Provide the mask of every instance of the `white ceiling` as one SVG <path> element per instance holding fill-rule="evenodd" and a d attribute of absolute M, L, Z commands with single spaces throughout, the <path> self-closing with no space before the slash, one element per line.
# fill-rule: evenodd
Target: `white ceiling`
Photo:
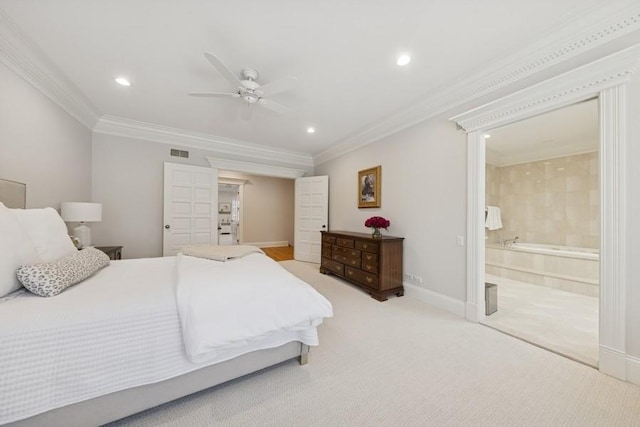
<path fill-rule="evenodd" d="M 598 100 L 592 99 L 544 114 L 489 131 L 490 138 L 486 138 L 486 162 L 497 166 L 503 166 L 596 151 L 599 145 L 599 133 Z"/>
<path fill-rule="evenodd" d="M 111 116 L 314 155 L 338 143 L 370 129 L 388 117 L 454 85 L 544 37 L 605 7 L 629 5 L 630 0 L 550 0 L 522 1 L 500 0 L 395 0 L 358 1 L 256 0 L 234 1 L 191 0 L 187 1 L 129 0 L 0 0 L 0 9 L 89 102 L 99 116 Z M 293 91 L 277 95 L 273 99 L 292 108 L 296 113 L 280 117 L 255 107 L 251 121 L 238 118 L 239 100 L 233 99 L 192 98 L 187 92 L 231 90 L 228 83 L 203 57 L 204 51 L 212 52 L 237 73 L 246 66 L 258 69 L 263 84 L 288 76 L 297 76 L 300 85 Z M 399 52 L 410 52 L 413 61 L 402 69 L 394 63 Z M 133 84 L 127 89 L 114 83 L 114 76 L 127 76 Z M 311 136 L 304 130 L 311 125 L 318 130 Z"/>

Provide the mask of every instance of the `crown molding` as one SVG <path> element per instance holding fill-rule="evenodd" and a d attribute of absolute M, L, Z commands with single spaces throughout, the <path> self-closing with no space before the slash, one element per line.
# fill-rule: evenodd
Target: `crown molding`
<path fill-rule="evenodd" d="M 211 167 L 223 170 L 246 173 L 253 175 L 257 175 L 293 179 L 302 177 L 309 171 L 302 169 L 280 166 L 269 165 L 262 163 L 242 161 L 205 156 Z"/>
<path fill-rule="evenodd" d="M 598 52 L 605 44 L 613 42 L 640 30 L 640 3 L 628 1 L 624 6 L 609 5 L 602 8 L 594 8 L 579 16 L 574 16 L 572 22 L 567 23 L 542 39 L 515 54 L 484 67 L 484 71 L 437 92 L 411 107 L 402 110 L 343 140 L 314 156 L 314 163 L 318 165 L 364 146 L 438 115 L 472 103 L 517 83 L 531 78 L 535 75 L 541 75 L 564 63 L 568 64 L 579 57 L 591 52 Z M 616 46 L 608 49 L 620 49 L 625 46 Z"/>
<path fill-rule="evenodd" d="M 251 162 L 253 161 L 288 167 L 291 166 L 309 171 L 313 169 L 313 161 L 311 155 L 264 146 L 248 142 L 170 127 L 110 116 L 104 116 L 98 120 L 93 133 L 120 136 L 135 139 L 167 144 L 177 146 L 207 150 L 227 158 Z"/>
<path fill-rule="evenodd" d="M 486 130 L 511 123 L 544 112 L 596 96 L 603 90 L 626 83 L 637 69 L 640 59 L 640 44 L 575 69 L 487 104 L 451 118 L 461 127 L 468 132 L 482 129 Z"/>
<path fill-rule="evenodd" d="M 11 69 L 85 126 L 91 130 L 99 117 L 98 112 L 82 94 L 47 57 L 45 53 L 32 43 L 0 8 L 0 60 Z"/>

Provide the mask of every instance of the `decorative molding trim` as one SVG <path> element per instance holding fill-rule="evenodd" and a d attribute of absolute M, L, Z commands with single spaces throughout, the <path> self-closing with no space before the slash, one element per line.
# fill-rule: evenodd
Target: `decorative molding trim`
<path fill-rule="evenodd" d="M 622 354 L 626 353 L 626 234 L 626 220 L 625 216 L 626 186 L 625 178 L 626 132 L 625 122 L 627 113 L 625 95 L 625 85 L 603 90 L 600 94 L 600 207 L 601 226 L 600 269 L 600 328 L 599 339 L 602 348 Z M 618 365 L 612 365 L 609 372 L 609 366 L 600 363 L 601 372 L 623 379 L 618 373 L 619 369 Z"/>
<path fill-rule="evenodd" d="M 313 169 L 313 161 L 311 155 L 288 151 L 237 140 L 176 128 L 136 121 L 110 116 L 102 116 L 94 128 L 94 133 L 118 136 L 167 144 L 177 146 L 207 150 L 226 155 L 233 158 L 245 160 L 252 160 L 269 163 L 294 166 L 309 171 Z"/>
<path fill-rule="evenodd" d="M 0 60 L 15 72 L 77 120 L 89 129 L 93 128 L 99 116 L 97 111 L 74 84 L 69 81 L 66 77 L 48 58 L 45 53 L 31 42 L 4 12 L 0 8 Z"/>
<path fill-rule="evenodd" d="M 571 24 L 563 24 L 562 28 L 513 55 L 484 67 L 484 71 L 435 93 L 423 101 L 381 120 L 314 156 L 314 164 L 318 165 L 350 152 L 433 117 L 471 103 L 509 86 L 556 67 L 563 63 L 575 62 L 577 58 L 604 45 L 640 29 L 640 4 L 630 2 L 621 8 L 615 5 L 590 10 L 587 15 L 576 16 Z"/>
<path fill-rule="evenodd" d="M 465 316 L 469 321 L 478 322 L 485 318 L 485 296 L 484 289 L 485 267 L 485 253 L 484 249 L 485 239 L 484 220 L 485 198 L 485 139 L 483 133 L 475 130 L 467 135 L 467 220 L 467 295 Z"/>
<path fill-rule="evenodd" d="M 599 356 L 598 360 L 599 370 L 604 373 L 618 379 L 623 380 L 627 380 L 627 357 L 624 352 L 609 348 L 606 346 L 600 344 L 599 351 Z"/>
<path fill-rule="evenodd" d="M 432 306 L 452 313 L 461 317 L 465 317 L 465 304 L 464 302 L 436 292 L 434 292 L 407 282 L 403 282 L 406 296 L 422 301 Z"/>
<path fill-rule="evenodd" d="M 590 63 L 492 102 L 451 118 L 455 122 L 467 131 L 482 129 L 486 130 L 511 123 L 525 118 L 596 96 L 600 91 L 626 83 L 637 68 L 640 57 L 640 44 L 633 47 Z"/>
<path fill-rule="evenodd" d="M 627 381 L 640 386 L 640 359 L 630 356 L 626 356 L 626 379 Z"/>
<path fill-rule="evenodd" d="M 248 245 L 255 246 L 260 248 L 271 247 L 285 247 L 289 246 L 289 242 L 287 241 L 275 241 L 271 242 L 256 242 L 240 243 L 243 245 Z"/>
<path fill-rule="evenodd" d="M 281 166 L 276 166 L 259 163 L 250 162 L 226 159 L 205 156 L 211 167 L 221 170 L 235 171 L 257 175 L 293 179 L 302 177 L 309 171 L 302 169 L 298 169 Z"/>
<path fill-rule="evenodd" d="M 576 71 L 590 77 L 593 85 L 580 85 L 580 89 L 572 92 L 575 96 L 565 97 L 562 92 L 553 97 L 553 91 L 562 91 L 565 80 L 574 78 L 574 73 L 567 73 L 454 118 L 459 120 L 473 130 L 468 134 L 468 206 L 467 232 L 469 243 L 468 256 L 467 305 L 476 309 L 483 289 L 484 240 L 480 236 L 478 230 L 484 217 L 480 209 L 484 200 L 484 156 L 485 146 L 482 134 L 491 127 L 509 123 L 528 114 L 535 114 L 549 110 L 573 100 L 600 96 L 600 173 L 601 195 L 601 225 L 602 229 L 600 269 L 600 370 L 604 373 L 624 380 L 626 376 L 626 289 L 625 276 L 626 256 L 625 245 L 626 231 L 625 202 L 626 192 L 625 177 L 626 127 L 625 83 L 632 69 L 625 67 L 627 63 L 617 62 L 622 68 L 617 75 L 625 78 L 606 79 L 606 89 L 597 75 L 584 67 Z M 601 62 L 591 63 L 595 69 L 601 70 Z M 472 313 L 467 315 L 471 321 L 474 317 Z"/>

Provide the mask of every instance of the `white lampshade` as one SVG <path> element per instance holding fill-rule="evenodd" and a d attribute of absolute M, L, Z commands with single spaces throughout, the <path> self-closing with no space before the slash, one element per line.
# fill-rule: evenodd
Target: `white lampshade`
<path fill-rule="evenodd" d="M 64 202 L 61 206 L 61 216 L 65 222 L 80 222 L 81 224 L 74 229 L 74 234 L 80 243 L 80 247 L 86 247 L 91 245 L 91 237 L 89 227 L 84 224 L 86 222 L 99 222 L 102 218 L 102 205 L 98 203 L 72 202 Z"/>
<path fill-rule="evenodd" d="M 70 202 L 64 202 L 61 206 L 61 216 L 65 222 L 99 222 L 102 218 L 102 207 L 101 203 Z"/>

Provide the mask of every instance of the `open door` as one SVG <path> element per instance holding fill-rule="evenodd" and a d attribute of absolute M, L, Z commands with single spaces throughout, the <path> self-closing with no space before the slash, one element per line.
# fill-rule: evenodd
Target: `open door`
<path fill-rule="evenodd" d="M 320 263 L 321 257 L 321 230 L 328 230 L 328 176 L 315 176 L 295 179 L 295 205 L 294 256 L 296 260 L 309 262 Z"/>
<path fill-rule="evenodd" d="M 163 256 L 175 255 L 182 246 L 189 244 L 218 244 L 218 222 L 217 218 L 218 206 L 218 169 L 212 168 L 170 163 L 164 163 L 164 208 L 163 243 Z"/>

